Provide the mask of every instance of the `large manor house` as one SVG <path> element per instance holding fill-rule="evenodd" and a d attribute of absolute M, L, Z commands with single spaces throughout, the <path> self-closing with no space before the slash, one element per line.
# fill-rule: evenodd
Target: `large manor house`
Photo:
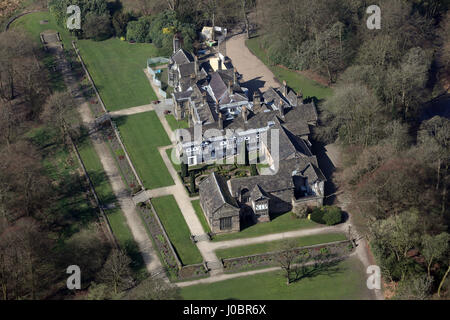
<path fill-rule="evenodd" d="M 252 91 L 241 85 L 239 73 L 235 69 L 231 60 L 221 50 L 201 50 L 195 55 L 182 49 L 182 39 L 174 36 L 174 49 L 168 65 L 168 84 L 174 88 L 172 95 L 174 107 L 174 115 L 177 120 L 187 120 L 190 128 L 176 131 L 177 153 L 190 167 L 205 163 L 209 163 L 239 157 L 241 153 L 256 154 L 258 159 L 266 164 L 266 174 L 227 180 L 216 172 L 212 173 L 199 184 L 200 204 L 213 233 L 224 233 L 240 231 L 243 220 L 258 223 L 268 222 L 272 217 L 299 207 L 308 207 L 321 206 L 323 202 L 325 177 L 320 168 L 316 156 L 311 152 L 310 129 L 317 124 L 318 116 L 314 102 L 306 102 L 301 94 L 289 88 L 285 82 L 278 88 L 270 88 L 264 92 L 257 90 Z"/>

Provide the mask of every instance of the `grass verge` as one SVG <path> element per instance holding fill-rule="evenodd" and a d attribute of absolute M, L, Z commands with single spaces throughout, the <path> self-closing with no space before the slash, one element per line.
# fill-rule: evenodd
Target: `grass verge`
<path fill-rule="evenodd" d="M 332 89 L 324 86 L 316 82 L 293 70 L 285 69 L 273 64 L 267 54 L 261 47 L 259 36 L 246 41 L 246 44 L 250 51 L 262 61 L 273 73 L 280 81 L 285 80 L 289 86 L 297 92 L 302 92 L 304 97 L 315 97 L 319 100 L 328 97 L 332 95 Z"/>
<path fill-rule="evenodd" d="M 285 239 L 281 240 L 236 247 L 216 250 L 216 253 L 218 257 L 223 259 L 244 256 L 259 254 L 270 252 L 278 251 L 283 249 L 283 245 L 288 241 Z M 347 239 L 345 235 L 341 233 L 330 233 L 326 234 L 322 234 L 300 237 L 296 238 L 292 238 L 291 241 L 295 241 L 297 247 L 301 247 L 332 242 L 345 240 Z"/>

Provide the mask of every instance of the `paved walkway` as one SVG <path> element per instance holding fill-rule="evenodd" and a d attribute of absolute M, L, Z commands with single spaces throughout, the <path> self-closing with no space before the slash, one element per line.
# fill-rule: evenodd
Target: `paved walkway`
<path fill-rule="evenodd" d="M 112 118 L 123 116 L 136 114 L 146 112 L 155 110 L 154 109 L 154 105 L 152 104 L 147 104 L 149 105 L 145 105 L 131 108 L 115 111 L 108 113 L 110 114 Z"/>
<path fill-rule="evenodd" d="M 143 257 L 147 271 L 151 274 L 158 274 L 163 269 L 159 259 L 145 230 L 135 209 L 134 203 L 129 195 L 128 191 L 123 182 L 115 161 L 110 152 L 109 148 L 98 133 L 95 132 L 90 135 L 90 139 L 99 157 L 106 175 L 111 185 L 119 206 L 126 218 L 127 223 Z M 83 95 L 79 90 L 78 81 L 73 75 L 67 62 L 63 57 L 61 48 L 58 48 L 54 51 L 57 58 L 58 68 L 60 69 L 67 87 L 74 96 L 76 101 L 79 105 L 78 110 L 84 125 L 88 128 L 93 128 L 95 119 Z"/>

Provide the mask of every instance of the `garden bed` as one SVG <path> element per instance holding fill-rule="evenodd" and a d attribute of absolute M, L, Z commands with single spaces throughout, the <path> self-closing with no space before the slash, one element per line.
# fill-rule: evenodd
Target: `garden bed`
<path fill-rule="evenodd" d="M 117 163 L 123 180 L 126 185 L 132 194 L 135 194 L 142 190 L 138 181 L 126 157 L 123 149 L 114 132 L 113 128 L 107 122 L 101 131 L 100 131 L 104 140 L 110 148 L 111 152 Z"/>

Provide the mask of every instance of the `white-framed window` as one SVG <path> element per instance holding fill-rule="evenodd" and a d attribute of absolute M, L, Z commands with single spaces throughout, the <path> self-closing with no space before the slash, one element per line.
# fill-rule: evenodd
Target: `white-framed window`
<path fill-rule="evenodd" d="M 260 204 L 256 205 L 256 210 L 266 210 L 267 208 L 267 204 Z"/>

